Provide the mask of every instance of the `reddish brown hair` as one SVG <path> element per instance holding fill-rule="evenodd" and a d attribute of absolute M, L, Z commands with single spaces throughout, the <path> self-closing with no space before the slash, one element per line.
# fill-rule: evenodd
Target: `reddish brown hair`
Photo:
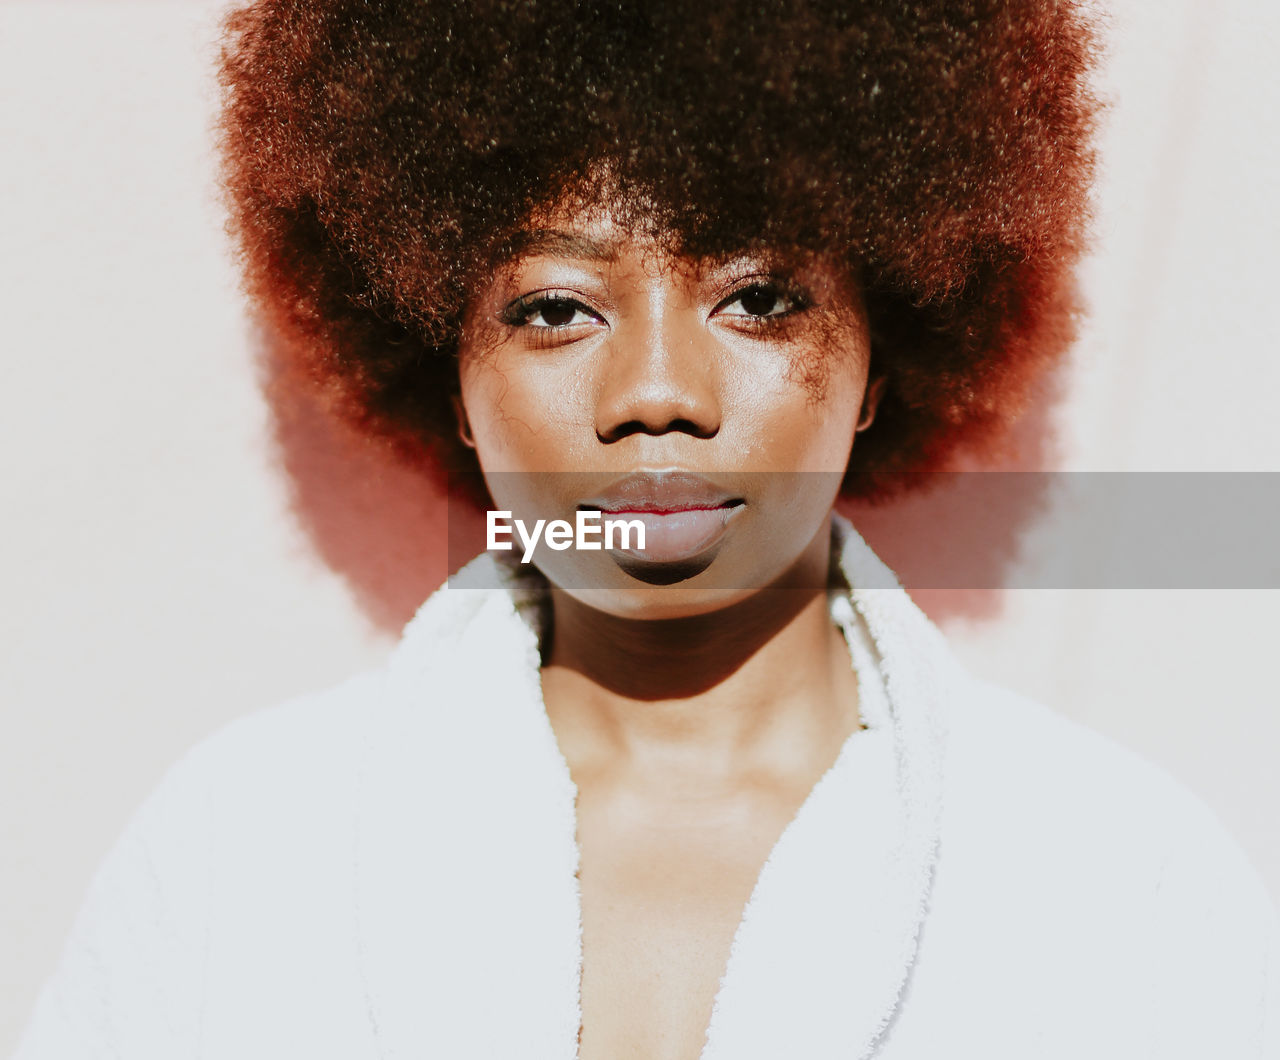
<path fill-rule="evenodd" d="M 875 422 L 855 447 L 845 495 L 881 498 L 905 480 L 894 471 L 943 469 L 962 451 L 991 455 L 1035 382 L 1068 348 L 1076 310 L 1071 272 L 1084 244 L 1096 104 L 1087 83 L 1095 50 L 1090 23 L 1070 0 L 728 0 L 714 4 L 468 0 L 255 0 L 227 15 L 221 63 L 223 180 L 248 294 L 307 375 L 328 388 L 339 413 L 408 454 L 467 470 L 473 455 L 456 443 L 449 396 L 457 391 L 457 343 L 467 292 L 536 206 L 592 191 L 591 174 L 607 169 L 612 195 L 690 256 L 721 254 L 755 245 L 838 254 L 862 278 L 873 328 L 872 371 L 889 379 Z"/>

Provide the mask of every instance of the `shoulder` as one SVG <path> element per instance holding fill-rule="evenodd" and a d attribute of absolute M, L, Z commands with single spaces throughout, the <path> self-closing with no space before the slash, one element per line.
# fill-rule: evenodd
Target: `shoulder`
<path fill-rule="evenodd" d="M 477 563 L 472 591 L 440 589 L 426 600 L 385 663 L 335 685 L 299 695 L 235 719 L 197 743 L 171 766 L 133 821 L 134 831 L 185 830 L 203 820 L 217 837 L 215 856 L 245 857 L 254 838 L 288 829 L 293 864 L 329 854 L 379 776 L 391 771 L 420 783 L 459 770 L 458 741 L 477 745 L 510 729 L 507 703 L 526 691 L 533 633 L 519 617 L 511 596 L 491 583 L 499 576 Z M 466 704 L 467 710 L 443 709 Z M 306 842 L 314 832 L 313 850 Z"/>
<path fill-rule="evenodd" d="M 117 846 L 116 857 L 129 850 L 141 850 L 159 867 L 204 872 L 202 864 L 237 846 L 251 846 L 255 836 L 279 836 L 284 828 L 294 841 L 311 828 L 307 822 L 331 820 L 352 797 L 370 720 L 383 697 L 384 674 L 377 670 L 357 675 L 333 687 L 303 694 L 233 720 L 195 744 L 172 764 L 130 820 Z"/>
<path fill-rule="evenodd" d="M 287 816 L 296 824 L 309 815 L 325 812 L 350 794 L 372 726 L 385 699 L 386 672 L 372 669 L 331 687 L 301 694 L 233 720 L 195 744 L 171 766 L 138 815 L 142 822 L 158 824 L 167 819 L 180 828 L 201 816 L 221 822 L 223 831 L 236 826 L 240 817 L 245 827 L 265 828 L 273 817 Z"/>
<path fill-rule="evenodd" d="M 333 755 L 344 756 L 350 753 L 352 741 L 359 739 L 385 698 L 387 679 L 385 667 L 357 674 L 333 686 L 297 695 L 268 707 L 251 712 L 216 730 L 194 747 L 190 753 L 192 759 L 215 769 L 221 762 L 235 760 L 246 765 L 264 756 L 273 757 L 287 750 L 290 758 L 300 765 L 325 762 Z"/>
<path fill-rule="evenodd" d="M 1031 836 L 1055 831 L 1057 842 L 1118 843 L 1131 852 L 1163 859 L 1191 846 L 1235 857 L 1239 850 L 1203 800 L 1169 773 L 1107 737 L 1022 694 L 967 675 L 962 693 L 950 699 L 947 710 L 948 748 L 947 791 L 956 806 L 988 815 Z"/>
<path fill-rule="evenodd" d="M 1026 964 L 1053 954 L 1053 975 L 1080 992 L 1083 982 L 1107 982 L 1122 991 L 1170 1038 L 1165 1056 L 1213 1055 L 1223 1019 L 1229 1021 L 1240 1041 L 1280 1046 L 1280 936 L 1275 908 L 1256 870 L 1207 805 L 1183 784 L 1130 750 L 1018 693 L 972 678 L 947 706 L 948 746 L 939 876 L 942 905 L 966 909 L 980 920 L 992 948 Z"/>
<path fill-rule="evenodd" d="M 1022 694 L 969 676 L 962 692 L 949 702 L 946 788 L 956 827 L 996 827 L 1026 843 L 1028 852 L 1048 846 L 1066 856 L 1107 858 L 1110 865 L 1161 874 L 1180 861 L 1229 867 L 1243 885 L 1260 886 L 1244 855 L 1203 800 L 1168 772 L 1103 735 Z"/>
<path fill-rule="evenodd" d="M 191 747 L 171 764 L 128 821 L 96 875 L 91 894 L 107 891 L 154 891 L 153 899 L 173 904 L 176 893 L 188 896 L 187 905 L 207 902 L 213 865 L 219 865 L 218 879 L 228 880 L 228 867 L 261 865 L 264 859 L 286 867 L 289 856 L 320 853 L 332 845 L 332 822 L 351 812 L 368 720 L 381 696 L 382 675 L 374 670 L 327 689 L 303 694 L 229 722 Z"/>
<path fill-rule="evenodd" d="M 197 1053 L 205 995 L 228 937 L 238 932 L 247 938 L 230 982 L 259 982 L 277 966 L 268 959 L 273 952 L 318 952 L 326 933 L 302 922 L 306 896 L 342 887 L 341 869 L 351 850 L 341 814 L 348 813 L 364 719 L 379 696 L 381 675 L 372 673 L 246 716 L 207 737 L 176 761 L 134 814 L 94 876 L 53 977 L 46 983 L 19 1053 L 20 1057 L 183 1056 Z"/>

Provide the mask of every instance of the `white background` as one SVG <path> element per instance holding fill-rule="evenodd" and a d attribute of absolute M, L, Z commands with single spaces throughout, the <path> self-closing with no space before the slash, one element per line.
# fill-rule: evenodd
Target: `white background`
<path fill-rule="evenodd" d="M 441 513 L 406 480 L 350 457 L 344 472 L 371 481 L 352 509 L 312 496 L 310 516 L 295 517 L 276 450 L 213 188 L 211 123 L 216 2 L 0 3 L 0 449 L 4 505 L 0 554 L 0 1055 L 10 1050 L 98 860 L 168 762 L 227 719 L 380 663 L 408 606 L 443 569 L 443 556 L 417 554 L 417 538 L 379 549 L 360 539 L 360 504 L 438 529 Z M 1113 102 L 1105 125 L 1097 250 L 1084 273 L 1093 316 L 1075 354 L 1067 400 L 1053 413 L 1059 444 L 1044 467 L 1083 470 L 1280 470 L 1280 363 L 1274 305 L 1280 262 L 1278 217 L 1280 4 L 1256 0 L 1116 0 L 1103 88 Z M 972 668 L 1054 705 L 1161 764 L 1209 801 L 1280 896 L 1279 698 L 1275 685 L 1278 591 L 1017 591 L 983 619 L 935 611 Z M 364 581 L 334 573 L 346 562 Z"/>

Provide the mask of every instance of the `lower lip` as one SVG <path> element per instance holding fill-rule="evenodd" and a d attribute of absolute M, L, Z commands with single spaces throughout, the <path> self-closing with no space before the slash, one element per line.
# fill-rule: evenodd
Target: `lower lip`
<path fill-rule="evenodd" d="M 743 508 L 742 504 L 710 509 L 692 509 L 661 513 L 634 511 L 615 511 L 604 513 L 609 518 L 641 521 L 645 528 L 645 549 L 615 549 L 616 553 L 650 563 L 668 563 L 684 561 L 698 556 L 717 544 L 727 531 L 735 515 Z"/>

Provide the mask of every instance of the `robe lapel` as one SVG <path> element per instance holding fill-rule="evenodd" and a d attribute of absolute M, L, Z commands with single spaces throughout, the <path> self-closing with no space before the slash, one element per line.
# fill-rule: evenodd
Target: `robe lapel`
<path fill-rule="evenodd" d="M 384 701 L 374 705 L 364 760 L 356 870 L 366 1001 L 381 1057 L 397 1058 L 525 1057 L 572 1060 L 577 1048 L 581 943 L 575 789 L 542 705 L 538 651 L 541 600 L 537 581 L 483 555 L 422 606 L 387 669 Z M 937 704 L 958 677 L 943 640 L 849 523 L 837 515 L 833 533 L 840 567 L 852 588 L 841 624 L 863 623 L 889 695 L 888 725 L 853 737 L 775 848 L 747 907 L 713 1013 L 704 1060 L 777 1056 L 867 1057 L 890 1024 L 909 976 L 927 903 L 937 842 L 943 741 Z M 875 754 L 875 740 L 890 741 L 886 754 Z"/>
<path fill-rule="evenodd" d="M 848 522 L 837 515 L 832 537 L 853 606 L 834 609 L 852 644 L 859 615 L 869 636 L 872 661 L 880 666 L 888 702 L 887 726 L 855 735 L 784 834 L 761 875 L 741 924 L 712 1018 L 704 1060 L 785 1056 L 863 1058 L 873 1055 L 893 1019 L 908 982 L 928 904 L 940 822 L 944 738 L 939 706 L 949 682 L 959 679 L 944 640 Z M 889 741 L 889 747 L 874 748 L 872 739 Z"/>
<path fill-rule="evenodd" d="M 541 706 L 536 635 L 519 616 L 508 592 L 448 587 L 437 592 L 414 620 L 388 671 L 388 694 L 378 713 L 365 762 L 357 869 L 359 915 L 370 1017 L 382 1057 L 408 1060 L 519 1057 L 571 1060 L 576 1053 L 580 943 L 574 826 L 576 791 Z M 491 561 L 468 572 L 481 583 L 494 574 Z"/>

